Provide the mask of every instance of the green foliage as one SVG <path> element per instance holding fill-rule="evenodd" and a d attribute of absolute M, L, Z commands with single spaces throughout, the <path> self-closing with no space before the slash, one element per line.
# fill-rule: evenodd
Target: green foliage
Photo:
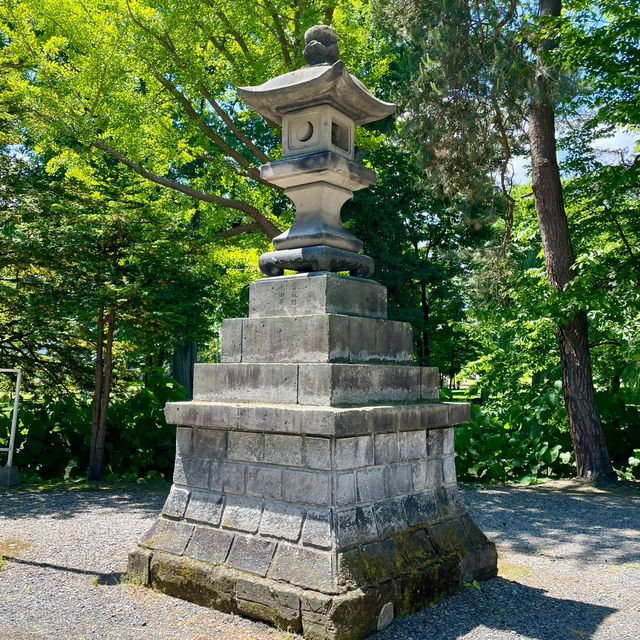
<path fill-rule="evenodd" d="M 145 386 L 134 389 L 130 395 L 114 401 L 108 414 L 106 468 L 105 480 L 125 480 L 170 478 L 173 468 L 175 449 L 175 427 L 166 423 L 163 412 L 165 402 L 184 400 L 184 390 L 156 369 L 148 372 Z M 26 399 L 21 402 L 14 460 L 26 481 L 85 478 L 89 457 L 91 421 L 91 405 L 71 395 L 56 397 L 46 396 L 40 400 Z M 7 446 L 10 423 L 9 411 L 0 412 L 0 446 Z"/>

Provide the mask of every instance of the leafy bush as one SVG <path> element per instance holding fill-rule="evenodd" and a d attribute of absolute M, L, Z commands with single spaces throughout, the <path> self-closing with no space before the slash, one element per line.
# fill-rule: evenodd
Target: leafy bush
<path fill-rule="evenodd" d="M 164 418 L 163 409 L 166 402 L 184 399 L 184 389 L 170 378 L 163 376 L 161 370 L 148 371 L 145 387 L 134 389 L 132 394 L 113 401 L 109 409 L 108 418 L 104 476 L 106 480 L 134 480 L 145 477 L 149 479 L 170 478 L 175 454 L 175 427 L 167 424 Z M 40 400 L 26 400 L 21 403 L 14 461 L 26 481 L 81 478 L 86 476 L 89 458 L 92 410 L 91 403 L 85 403 L 79 398 L 69 395 L 56 398 L 47 396 Z M 9 413 L 0 414 L 0 446 L 7 446 L 10 427 Z"/>

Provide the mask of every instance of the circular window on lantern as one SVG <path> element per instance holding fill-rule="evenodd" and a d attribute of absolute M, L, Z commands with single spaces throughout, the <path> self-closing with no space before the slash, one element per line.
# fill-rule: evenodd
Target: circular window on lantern
<path fill-rule="evenodd" d="M 296 123 L 295 130 L 295 135 L 296 139 L 300 142 L 306 142 L 312 137 L 314 129 L 312 123 L 309 121 L 301 121 Z"/>

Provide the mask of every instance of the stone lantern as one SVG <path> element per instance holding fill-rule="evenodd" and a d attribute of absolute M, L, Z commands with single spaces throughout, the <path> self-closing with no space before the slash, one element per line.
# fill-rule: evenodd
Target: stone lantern
<path fill-rule="evenodd" d="M 373 274 L 373 261 L 367 256 L 361 255 L 362 243 L 343 226 L 340 216 L 341 206 L 353 196 L 353 192 L 375 183 L 375 172 L 354 161 L 354 126 L 376 121 L 395 112 L 395 105 L 376 99 L 362 83 L 349 73 L 338 57 L 337 37 L 333 28 L 318 24 L 305 34 L 306 46 L 303 54 L 309 65 L 275 78 L 255 87 L 245 87 L 237 89 L 241 98 L 264 117 L 282 124 L 282 159 L 263 165 L 259 170 L 263 179 L 282 188 L 296 206 L 296 218 L 291 227 L 272 241 L 275 251 L 262 255 L 259 263 L 262 271 L 269 276 L 282 275 L 284 269 L 299 271 L 349 271 L 353 276 L 368 277 Z"/>
<path fill-rule="evenodd" d="M 261 256 L 260 267 L 268 276 L 250 284 L 248 317 L 223 321 L 221 364 L 195 364 L 193 401 L 166 404 L 166 421 L 177 426 L 176 461 L 172 487 L 158 520 L 129 555 L 129 573 L 145 584 L 204 605 L 265 620 L 317 640 L 353 640 L 386 627 L 396 616 L 408 613 L 452 593 L 464 582 L 496 576 L 496 549 L 472 521 L 458 491 L 455 472 L 453 426 L 469 420 L 469 404 L 439 402 L 439 376 L 436 368 L 414 366 L 412 329 L 408 323 L 387 320 L 387 289 L 370 279 L 374 262 L 360 253 L 361 244 L 340 222 L 340 208 L 353 192 L 374 182 L 375 173 L 354 162 L 353 127 L 391 114 L 395 106 L 376 99 L 339 61 L 335 32 L 324 25 L 307 31 L 306 66 L 256 87 L 242 88 L 239 95 L 267 118 L 283 123 L 283 158 L 260 167 L 262 178 L 282 187 L 298 207 L 291 229 L 274 239 L 274 251 Z M 300 273 L 282 275 L 286 268 Z"/>

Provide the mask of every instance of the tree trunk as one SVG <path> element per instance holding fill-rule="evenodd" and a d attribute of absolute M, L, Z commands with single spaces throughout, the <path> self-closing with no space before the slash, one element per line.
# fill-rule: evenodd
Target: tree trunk
<path fill-rule="evenodd" d="M 552 69 L 547 66 L 543 54 L 554 47 L 553 41 L 544 40 L 541 44 L 536 66 L 534 89 L 530 107 L 529 137 L 531 150 L 532 180 L 536 211 L 542 240 L 548 281 L 560 293 L 576 275 L 572 268 L 575 256 L 569 233 L 568 222 L 564 207 L 562 189 L 556 153 L 555 122 Z M 615 480 L 607 449 L 599 413 L 595 401 L 589 347 L 586 311 L 579 311 L 565 324 L 558 325 L 557 330 L 560 351 L 564 397 L 570 431 L 576 456 L 578 478 Z M 560 15 L 561 0 L 539 0 L 540 15 Z"/>
<path fill-rule="evenodd" d="M 113 343 L 115 316 L 115 311 L 111 309 L 106 319 L 107 327 L 107 336 L 106 345 L 104 345 L 104 310 L 101 308 L 97 351 L 99 355 L 96 362 L 96 386 L 94 394 L 94 399 L 90 458 L 89 479 L 96 481 L 102 478 L 106 436 L 108 408 L 112 383 L 113 365 Z M 104 361 L 102 355 L 104 349 Z"/>
<path fill-rule="evenodd" d="M 172 377 L 187 390 L 187 399 L 191 399 L 193 395 L 193 375 L 194 365 L 197 360 L 197 343 L 194 341 L 189 341 L 175 348 L 173 355 L 172 368 Z"/>

